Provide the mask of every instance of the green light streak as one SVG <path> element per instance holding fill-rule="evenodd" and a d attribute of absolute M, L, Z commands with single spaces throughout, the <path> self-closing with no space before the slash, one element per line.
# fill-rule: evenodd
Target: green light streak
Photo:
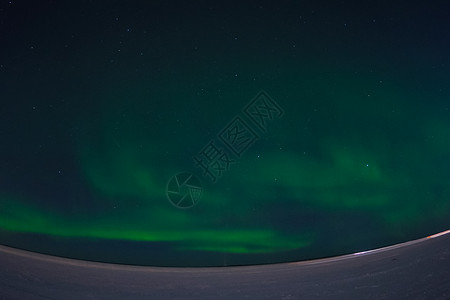
<path fill-rule="evenodd" d="M 213 251 L 236 253 L 262 253 L 295 249 L 309 245 L 311 238 L 300 237 L 294 241 L 288 236 L 280 236 L 275 230 L 253 229 L 235 229 L 231 230 L 215 229 L 201 229 L 181 227 L 181 231 L 178 226 L 185 225 L 190 222 L 176 222 L 174 226 L 163 229 L 156 229 L 151 227 L 161 227 L 161 224 L 168 224 L 172 221 L 179 220 L 180 212 L 176 211 L 172 214 L 167 211 L 152 214 L 157 219 L 147 225 L 125 221 L 130 220 L 134 217 L 129 216 L 121 220 L 114 216 L 109 216 L 101 220 L 89 220 L 88 225 L 78 220 L 65 218 L 61 214 L 57 215 L 52 212 L 39 210 L 31 205 L 23 203 L 18 199 L 13 199 L 4 196 L 0 198 L 1 210 L 0 228 L 15 232 L 45 234 L 55 236 L 78 238 L 93 238 L 138 241 L 155 242 L 183 242 L 182 249 Z"/>

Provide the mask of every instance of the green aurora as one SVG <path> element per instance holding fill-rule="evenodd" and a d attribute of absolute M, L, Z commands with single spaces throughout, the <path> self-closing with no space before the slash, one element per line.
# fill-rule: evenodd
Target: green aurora
<path fill-rule="evenodd" d="M 124 110 L 104 112 L 100 126 L 86 130 L 89 134 L 79 139 L 77 148 L 80 166 L 89 188 L 98 200 L 96 211 L 89 206 L 78 208 L 78 214 L 62 210 L 41 208 L 32 204 L 34 200 L 12 195 L 1 195 L 0 227 L 11 232 L 34 233 L 66 237 L 95 238 L 155 242 L 183 242 L 179 249 L 241 253 L 265 253 L 294 250 L 304 247 L 314 247 L 314 241 L 324 230 L 320 220 L 304 225 L 282 223 L 283 212 L 288 206 L 290 211 L 315 210 L 337 214 L 363 215 L 375 221 L 377 231 L 401 240 L 420 236 L 421 227 L 428 228 L 430 220 L 444 223 L 448 217 L 450 189 L 448 172 L 436 164 L 450 152 L 450 123 L 438 114 L 432 120 L 422 109 L 409 107 L 404 99 L 389 97 L 402 92 L 386 89 L 361 103 L 362 92 L 354 88 L 364 83 L 349 83 L 334 92 L 335 103 L 322 104 L 308 116 L 291 116 L 297 104 L 284 101 L 282 97 L 275 97 L 288 111 L 283 119 L 274 122 L 270 132 L 252 148 L 214 185 L 206 185 L 204 194 L 198 206 L 186 211 L 177 209 L 170 205 L 165 196 L 165 184 L 178 168 L 188 168 L 200 175 L 189 156 L 201 147 L 200 142 L 183 155 L 177 154 L 184 139 L 194 129 L 187 118 L 173 141 L 151 136 L 169 134 L 174 128 L 149 128 L 146 118 L 134 118 L 121 124 L 121 130 L 112 133 L 107 128 Z M 133 98 L 128 98 L 131 108 L 125 108 L 139 117 L 139 108 L 133 107 Z M 319 92 L 327 87 L 325 83 L 314 91 L 317 98 L 328 98 Z M 314 139 L 316 134 L 333 129 L 333 134 Z M 201 134 L 197 132 L 193 139 L 201 141 Z M 301 143 L 291 138 L 295 136 L 304 139 Z M 333 118 L 324 125 L 322 121 Z M 204 135 L 204 141 L 211 137 Z M 208 184 L 208 178 L 201 179 Z"/>
<path fill-rule="evenodd" d="M 46 236 L 57 241 L 115 241 L 158 248 L 162 244 L 170 250 L 166 261 L 145 261 L 149 264 L 164 265 L 173 257 L 189 253 L 230 254 L 230 264 L 247 264 L 248 255 L 258 255 L 258 260 L 250 263 L 309 259 L 371 249 L 422 237 L 448 229 L 450 217 L 450 113 L 447 68 L 430 68 L 439 62 L 438 47 L 419 48 L 425 37 L 420 34 L 400 36 L 387 25 L 364 21 L 363 15 L 360 22 L 373 37 L 350 28 L 338 29 L 334 9 L 330 8 L 297 27 L 291 24 L 261 24 L 266 18 L 253 18 L 237 21 L 243 29 L 211 20 L 203 35 L 197 36 L 200 22 L 179 27 L 168 21 L 157 30 L 151 18 L 136 18 L 148 21 L 133 23 L 133 17 L 116 18 L 115 12 L 82 15 L 85 22 L 64 48 L 51 39 L 32 49 L 19 48 L 37 35 L 60 30 L 74 31 L 70 22 L 57 28 L 50 23 L 32 33 L 19 36 L 4 53 L 0 78 L 5 84 L 6 113 L 0 122 L 4 138 L 1 152 L 4 163 L 0 178 L 0 244 L 24 247 L 19 241 Z M 213 184 L 195 165 L 192 157 L 224 128 L 260 90 L 265 90 L 285 111 L 284 117 L 270 122 L 266 133 L 258 132 L 260 138 Z M 203 193 L 200 203 L 189 209 L 177 209 L 167 200 L 166 189 L 169 179 L 178 172 L 192 172 L 202 181 Z M 80 257 L 98 259 L 87 255 L 88 249 L 74 246 Z M 64 252 L 46 248 L 47 253 L 65 256 Z M 30 242 L 26 248 L 30 250 L 43 249 Z M 211 260 L 204 265 L 221 265 L 223 261 Z M 251 27 L 252 21 L 262 25 L 261 30 Z M 316 19 L 322 20 L 320 27 L 310 23 Z"/>

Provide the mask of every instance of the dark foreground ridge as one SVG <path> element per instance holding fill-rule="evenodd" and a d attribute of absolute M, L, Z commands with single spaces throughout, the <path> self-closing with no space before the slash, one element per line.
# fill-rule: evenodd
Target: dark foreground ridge
<path fill-rule="evenodd" d="M 0 299 L 6 299 L 85 299 L 89 298 L 102 299 L 272 299 L 363 299 L 367 298 L 380 299 L 414 299 L 418 298 L 450 299 L 450 230 L 435 235 L 405 243 L 370 251 L 337 257 L 310 261 L 256 266 L 204 268 L 170 268 L 129 266 L 81 261 L 50 256 L 0 246 Z"/>

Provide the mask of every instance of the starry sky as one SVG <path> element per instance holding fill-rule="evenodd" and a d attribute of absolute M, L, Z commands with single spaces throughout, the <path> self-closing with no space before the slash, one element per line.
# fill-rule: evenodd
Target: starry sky
<path fill-rule="evenodd" d="M 316 1 L 225 1 L 82 1 L 70 2 L 48 1 L 2 1 L 0 5 L 0 244 L 60 256 L 117 263 L 168 266 L 216 266 L 269 263 L 327 257 L 371 249 L 419 238 L 448 229 L 450 225 L 450 40 L 450 7 L 440 0 L 432 3 L 407 1 L 384 2 Z M 237 117 L 242 118 L 258 138 L 213 182 L 193 160 L 210 141 L 220 145 L 220 134 Z M 181 172 L 192 174 L 201 182 L 201 198 L 192 208 L 178 209 L 168 200 L 169 179 Z M 245 115 L 245 108 L 262 91 L 284 112 L 267 122 L 263 131 Z"/>

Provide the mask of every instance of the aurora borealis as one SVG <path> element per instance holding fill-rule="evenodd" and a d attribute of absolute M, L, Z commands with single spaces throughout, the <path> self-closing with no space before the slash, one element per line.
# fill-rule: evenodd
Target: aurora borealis
<path fill-rule="evenodd" d="M 367 6 L 307 4 L 278 7 L 265 2 L 250 4 L 171 4 L 167 2 L 104 3 L 34 4 L 13 1 L 1 6 L 0 66 L 1 96 L 0 244 L 57 255 L 112 262 L 155 265 L 230 265 L 302 260 L 371 249 L 433 234 L 449 228 L 450 212 L 450 154 L 449 25 L 443 9 L 420 4 Z M 265 90 L 285 111 L 283 117 L 269 124 L 268 129 L 216 183 L 211 183 L 194 164 L 192 157 L 219 132 L 261 90 Z M 181 170 L 194 173 L 202 180 L 203 196 L 197 205 L 187 210 L 174 208 L 166 198 L 166 182 Z"/>

